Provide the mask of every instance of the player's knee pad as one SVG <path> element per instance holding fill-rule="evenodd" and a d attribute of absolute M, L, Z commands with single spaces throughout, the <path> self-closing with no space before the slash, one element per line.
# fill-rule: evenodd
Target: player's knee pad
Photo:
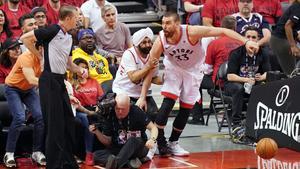
<path fill-rule="evenodd" d="M 164 98 L 163 102 L 161 106 L 157 115 L 156 116 L 156 121 L 155 119 L 156 124 L 160 125 L 161 126 L 165 126 L 167 123 L 168 117 L 175 103 L 175 100 L 168 98 Z"/>
<path fill-rule="evenodd" d="M 189 117 L 189 116 L 191 109 L 183 108 L 181 107 L 178 114 L 175 119 L 173 123 L 173 127 L 180 130 L 183 130 L 186 124 Z"/>

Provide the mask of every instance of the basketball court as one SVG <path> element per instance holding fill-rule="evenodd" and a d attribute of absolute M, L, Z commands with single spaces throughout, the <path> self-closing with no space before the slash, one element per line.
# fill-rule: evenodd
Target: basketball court
<path fill-rule="evenodd" d="M 225 151 L 209 152 L 193 153 L 188 157 L 174 157 L 162 158 L 155 156 L 153 160 L 146 163 L 140 169 L 190 169 L 188 168 L 197 169 L 300 169 L 300 153 L 284 148 L 280 149 L 275 157 L 269 160 L 262 159 L 256 155 L 254 150 L 241 150 Z M 18 168 L 23 169 L 31 169 L 46 168 L 44 167 L 38 167 L 29 159 L 19 159 L 18 162 L 23 164 Z M 104 167 L 96 166 L 89 166 L 81 165 L 81 169 L 104 169 Z M 0 169 L 5 169 L 2 164 L 2 166 Z"/>

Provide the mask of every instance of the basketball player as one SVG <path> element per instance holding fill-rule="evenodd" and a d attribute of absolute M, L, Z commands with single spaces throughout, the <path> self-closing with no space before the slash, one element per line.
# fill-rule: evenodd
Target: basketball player
<path fill-rule="evenodd" d="M 199 89 L 203 75 L 203 71 L 201 67 L 205 59 L 201 45 L 201 38 L 205 37 L 225 35 L 243 42 L 249 50 L 256 52 L 259 48 L 257 43 L 249 41 L 235 32 L 231 30 L 223 28 L 208 27 L 202 26 L 192 26 L 180 25 L 179 15 L 175 13 L 167 12 L 162 19 L 162 25 L 163 29 L 154 43 L 150 53 L 150 58 L 159 58 L 163 52 L 165 56 L 164 60 L 165 70 L 164 83 L 161 92 L 164 97 L 163 103 L 160 108 L 155 122 L 159 130 L 159 134 L 157 139 L 158 147 L 161 155 L 167 155 L 186 156 L 190 153 L 179 146 L 178 140 L 186 124 L 190 111 L 195 103 L 200 99 Z M 180 101 L 180 109 L 173 123 L 173 129 L 168 144 L 164 135 L 164 128 L 167 122 L 169 113 L 170 113 L 178 97 Z M 146 103 L 145 99 L 152 77 L 153 71 L 150 71 L 145 78 L 143 84 L 142 92 L 137 104 L 140 108 L 144 108 Z"/>

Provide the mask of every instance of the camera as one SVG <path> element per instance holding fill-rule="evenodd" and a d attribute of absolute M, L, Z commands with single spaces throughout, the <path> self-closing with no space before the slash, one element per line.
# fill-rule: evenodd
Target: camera
<path fill-rule="evenodd" d="M 97 126 L 95 127 L 102 128 L 105 122 L 110 116 L 110 115 L 113 111 L 116 104 L 115 98 L 116 94 L 114 93 L 108 93 L 98 100 L 97 104 L 98 110 L 96 112 L 97 118 L 97 122 L 95 123 L 93 123 Z"/>

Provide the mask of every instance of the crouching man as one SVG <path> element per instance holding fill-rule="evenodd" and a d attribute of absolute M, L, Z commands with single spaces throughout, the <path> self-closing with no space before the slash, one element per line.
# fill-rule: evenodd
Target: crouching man
<path fill-rule="evenodd" d="M 90 131 L 94 133 L 100 142 L 107 146 L 107 148 L 103 150 L 99 150 L 94 153 L 94 158 L 95 164 L 105 165 L 107 169 L 114 169 L 121 168 L 126 165 L 131 168 L 139 168 L 141 165 L 141 159 L 143 161 L 147 154 L 149 149 L 153 147 L 156 142 L 157 135 L 158 131 L 156 126 L 151 122 L 151 120 L 141 109 L 134 105 L 130 105 L 130 99 L 128 95 L 124 94 L 118 94 L 115 98 L 115 107 L 109 113 L 108 118 L 105 123 L 103 128 L 101 132 L 95 125 L 90 125 Z M 150 139 L 147 138 L 145 131 L 147 128 L 150 132 Z"/>

